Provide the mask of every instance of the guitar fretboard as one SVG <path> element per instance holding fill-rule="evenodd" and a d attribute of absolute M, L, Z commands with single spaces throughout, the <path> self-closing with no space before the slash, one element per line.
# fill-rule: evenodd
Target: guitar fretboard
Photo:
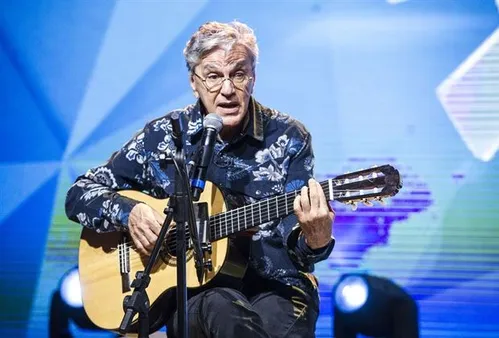
<path fill-rule="evenodd" d="M 294 212 L 293 202 L 296 196 L 300 194 L 300 190 L 294 190 L 294 191 L 273 197 L 219 214 L 214 215 L 210 217 L 209 222 L 211 240 L 214 241 L 251 228 L 286 216 Z M 338 176 L 334 179 L 330 179 L 320 182 L 320 185 L 325 194 L 326 200 L 336 200 L 347 203 L 370 198 L 376 198 L 382 196 L 381 192 L 386 183 L 386 176 L 373 175 L 368 169 L 363 171 L 370 174 L 366 176 L 359 175 L 356 179 L 347 179 L 346 175 Z"/>
<path fill-rule="evenodd" d="M 294 212 L 293 204 L 296 196 L 300 194 L 300 190 L 297 190 L 273 197 L 219 214 L 210 217 L 209 223 L 211 231 L 211 240 L 217 240 L 228 236 L 271 221 L 284 217 Z M 320 183 L 321 187 L 325 194 L 327 200 L 334 200 L 334 189 L 336 183 L 333 179 L 329 179 Z"/>

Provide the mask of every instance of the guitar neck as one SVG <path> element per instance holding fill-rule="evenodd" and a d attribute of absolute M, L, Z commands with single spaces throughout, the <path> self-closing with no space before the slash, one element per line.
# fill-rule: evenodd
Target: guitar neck
<path fill-rule="evenodd" d="M 293 205 L 295 197 L 300 194 L 300 190 L 294 190 L 294 191 L 273 197 L 254 203 L 211 216 L 209 221 L 211 232 L 211 236 L 212 240 L 217 240 L 239 232 L 247 230 L 251 228 L 286 216 L 294 212 Z M 335 193 L 335 186 L 337 183 L 333 178 L 320 183 L 321 187 L 325 194 L 327 200 L 331 200 L 340 195 Z"/>
<path fill-rule="evenodd" d="M 334 200 L 348 204 L 371 199 L 395 195 L 401 186 L 399 174 L 393 167 L 386 165 L 378 168 L 386 169 L 386 173 L 379 174 L 372 169 L 366 169 L 358 171 L 354 173 L 336 176 L 334 179 L 330 179 L 320 182 L 320 186 L 325 194 L 326 199 L 330 201 Z M 211 216 L 209 221 L 211 240 L 217 240 L 239 232 L 247 230 L 251 228 L 286 216 L 294 212 L 293 202 L 296 196 L 300 194 L 300 190 L 295 190 L 290 192 L 263 200 L 222 213 Z M 390 185 L 390 189 L 385 193 L 387 181 Z M 388 178 L 385 174 L 389 174 Z"/>
<path fill-rule="evenodd" d="M 229 235 L 244 231 L 253 227 L 287 216 L 293 212 L 293 203 L 294 199 L 299 193 L 299 191 L 294 191 L 285 194 L 270 198 L 225 212 L 211 216 L 209 221 L 211 232 L 211 240 L 217 240 L 229 236 Z"/>

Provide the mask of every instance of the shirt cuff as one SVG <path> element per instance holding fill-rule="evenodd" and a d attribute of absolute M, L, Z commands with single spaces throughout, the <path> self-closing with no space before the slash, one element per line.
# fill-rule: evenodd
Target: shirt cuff
<path fill-rule="evenodd" d="M 295 226 L 295 227 L 291 232 L 288 238 L 287 243 L 289 252 L 294 259 L 303 266 L 305 262 L 307 265 L 314 264 L 320 261 L 327 259 L 331 253 L 334 247 L 335 243 L 334 237 L 331 237 L 330 243 L 326 246 L 322 248 L 314 249 L 310 248 L 306 243 L 305 238 L 299 226 Z"/>
<path fill-rule="evenodd" d="M 332 251 L 334 247 L 335 241 L 334 237 L 331 237 L 331 241 L 325 246 L 321 248 L 313 249 L 306 243 L 305 237 L 301 232 L 300 234 L 297 243 L 297 247 L 304 252 L 307 256 L 312 258 L 316 258 L 319 260 L 325 259 L 329 256 Z"/>
<path fill-rule="evenodd" d="M 120 195 L 114 199 L 112 205 L 111 203 L 111 208 L 110 212 L 111 216 L 111 223 L 116 225 L 120 230 L 128 230 L 128 222 L 130 213 L 133 208 L 138 204 L 142 202 Z"/>

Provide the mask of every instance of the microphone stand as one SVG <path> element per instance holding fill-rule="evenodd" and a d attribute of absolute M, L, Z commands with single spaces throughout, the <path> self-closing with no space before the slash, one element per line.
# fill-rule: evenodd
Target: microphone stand
<path fill-rule="evenodd" d="M 139 330 L 138 338 L 149 338 L 149 319 L 148 314 L 150 305 L 146 290 L 150 282 L 150 273 L 155 264 L 163 245 L 172 220 L 176 222 L 176 243 L 177 287 L 178 337 L 183 338 L 188 338 L 187 284 L 186 271 L 187 234 L 185 229 L 188 227 L 193 246 L 196 270 L 201 285 L 204 267 L 204 256 L 198 236 L 198 230 L 196 226 L 193 202 L 183 146 L 183 139 L 182 127 L 180 123 L 180 116 L 172 116 L 171 120 L 176 151 L 171 159 L 175 167 L 175 193 L 170 197 L 168 206 L 164 210 L 166 217 L 159 235 L 148 261 L 145 270 L 136 272 L 136 278 L 131 285 L 134 289 L 132 296 L 125 296 L 123 305 L 125 313 L 119 329 L 121 334 L 127 333 L 133 317 L 138 313 Z"/>

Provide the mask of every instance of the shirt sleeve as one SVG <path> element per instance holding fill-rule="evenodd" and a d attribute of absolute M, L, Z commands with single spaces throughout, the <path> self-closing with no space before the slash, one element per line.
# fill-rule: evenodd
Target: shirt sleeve
<path fill-rule="evenodd" d="M 118 193 L 119 190 L 131 189 L 141 191 L 145 189 L 146 181 L 146 153 L 144 144 L 148 133 L 148 126 L 139 132 L 118 151 L 113 154 L 106 163 L 88 170 L 85 174 L 78 177 L 67 193 L 65 204 L 65 211 L 69 219 L 98 232 L 122 231 L 128 229 L 128 218 L 131 211 L 138 201 L 123 196 Z"/>
<path fill-rule="evenodd" d="M 284 228 L 284 244 L 292 260 L 299 264 L 302 270 L 312 272 L 314 268 L 314 264 L 328 258 L 334 247 L 335 241 L 333 237 L 329 244 L 325 248 L 311 249 L 306 243 L 297 218 L 294 213 L 282 219 L 282 225 Z M 307 132 L 302 142 L 293 142 L 290 146 L 290 154 L 291 156 L 285 188 L 287 192 L 301 189 L 301 187 L 308 184 L 308 180 L 314 176 L 314 156 L 311 141 L 311 135 Z"/>

